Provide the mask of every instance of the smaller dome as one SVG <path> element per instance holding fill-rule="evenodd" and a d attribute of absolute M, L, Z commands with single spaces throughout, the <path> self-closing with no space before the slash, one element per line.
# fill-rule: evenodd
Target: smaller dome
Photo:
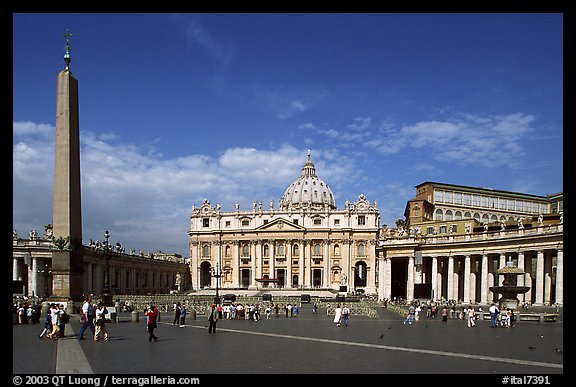
<path fill-rule="evenodd" d="M 315 167 L 310 158 L 310 151 L 308 151 L 308 158 L 302 169 L 302 175 L 289 186 L 280 200 L 280 207 L 285 210 L 289 208 L 297 209 L 303 207 L 323 208 L 327 205 L 332 209 L 336 209 L 335 199 L 332 191 L 326 183 L 316 175 Z"/>

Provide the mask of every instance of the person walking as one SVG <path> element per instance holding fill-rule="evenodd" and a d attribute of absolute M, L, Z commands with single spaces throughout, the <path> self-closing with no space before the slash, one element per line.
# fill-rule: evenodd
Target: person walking
<path fill-rule="evenodd" d="M 94 315 L 94 310 L 89 297 L 87 297 L 84 302 L 82 306 L 81 313 L 81 319 L 82 325 L 79 332 L 78 336 L 78 340 L 84 340 L 84 335 L 85 329 L 89 327 L 92 331 L 93 335 L 95 334 L 95 329 L 93 321 Z"/>
<path fill-rule="evenodd" d="M 476 325 L 475 322 L 475 311 L 473 307 L 469 307 L 467 313 L 467 320 L 468 318 L 467 325 L 469 327 L 473 327 Z"/>
<path fill-rule="evenodd" d="M 443 322 L 447 322 L 449 311 L 448 312 L 448 307 L 445 305 L 442 310 L 442 320 Z"/>
<path fill-rule="evenodd" d="M 60 314 L 59 316 L 60 336 L 61 337 L 65 337 L 65 330 L 66 324 L 68 324 L 69 323 L 70 317 L 66 312 L 64 308 L 64 305 L 60 304 L 59 309 Z"/>
<path fill-rule="evenodd" d="M 180 308 L 181 304 L 179 302 L 174 305 L 174 319 L 172 325 L 177 325 L 180 319 Z"/>
<path fill-rule="evenodd" d="M 343 324 L 347 327 L 349 323 L 349 317 L 350 311 L 346 304 L 344 304 L 344 306 L 342 309 L 342 316 Z"/>
<path fill-rule="evenodd" d="M 43 330 L 39 336 L 41 338 L 42 338 L 46 335 L 47 339 L 51 337 L 52 326 L 51 309 L 49 308 L 46 313 L 45 320 L 45 325 Z"/>
<path fill-rule="evenodd" d="M 335 316 L 333 320 L 333 321 L 336 325 L 336 327 L 339 327 L 341 323 L 342 313 L 342 309 L 340 306 L 340 304 L 338 304 L 335 310 Z"/>
<path fill-rule="evenodd" d="M 217 309 L 214 304 L 212 304 L 208 319 L 209 321 L 209 334 L 214 333 L 216 333 L 216 324 L 218 320 L 218 313 Z"/>
<path fill-rule="evenodd" d="M 180 308 L 180 327 L 185 327 L 185 323 L 186 315 L 187 312 L 185 307 L 183 304 Z"/>
<path fill-rule="evenodd" d="M 60 322 L 61 311 L 60 310 L 56 304 L 52 304 L 51 309 L 52 329 L 51 338 L 55 339 L 59 339 L 61 337 Z"/>
<path fill-rule="evenodd" d="M 158 337 L 155 336 L 154 331 L 157 327 L 158 309 L 152 304 L 154 303 L 150 303 L 150 304 L 147 308 L 144 314 L 147 318 L 147 330 L 149 334 L 149 342 L 154 341 L 158 341 Z"/>
<path fill-rule="evenodd" d="M 108 332 L 106 326 L 106 314 L 109 312 L 101 301 L 97 306 L 95 313 L 95 328 L 94 341 L 97 342 L 100 340 L 100 335 L 103 334 L 103 338 L 105 341 L 109 341 L 108 336 Z"/>
<path fill-rule="evenodd" d="M 490 304 L 489 310 L 491 321 L 491 328 L 496 328 L 497 326 L 497 316 L 499 312 L 499 311 L 495 304 L 493 303 Z"/>

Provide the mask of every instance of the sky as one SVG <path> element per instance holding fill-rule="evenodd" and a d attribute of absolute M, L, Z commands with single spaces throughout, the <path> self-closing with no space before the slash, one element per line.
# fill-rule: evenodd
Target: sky
<path fill-rule="evenodd" d="M 188 232 L 192 205 L 200 206 L 205 198 L 214 206 L 220 201 L 223 211 L 232 211 L 237 200 L 241 210 L 251 208 L 252 201 L 278 202 L 290 184 L 300 176 L 309 149 L 318 176 L 331 187 L 339 210 L 362 194 L 372 203 L 377 200 L 382 224 L 393 225 L 402 218 L 407 201 L 415 197 L 415 185 L 430 181 L 542 195 L 563 192 L 563 15 L 558 13 L 206 13 L 192 14 L 147 13 L 97 14 L 22 13 L 13 15 L 13 227 L 22 238 L 33 228 L 43 235 L 44 225 L 52 222 L 54 162 L 56 75 L 64 69 L 65 31 L 71 31 L 71 71 L 79 82 L 79 97 L 83 241 L 104 240 L 104 230 L 110 230 L 110 241 L 136 251 L 177 253 L 189 258 Z"/>

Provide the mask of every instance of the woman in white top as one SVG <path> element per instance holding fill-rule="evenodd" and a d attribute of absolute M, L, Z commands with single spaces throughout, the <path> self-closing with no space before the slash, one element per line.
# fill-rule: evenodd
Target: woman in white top
<path fill-rule="evenodd" d="M 341 310 L 340 304 L 338 304 L 335 310 L 335 316 L 333 322 L 336 323 L 336 326 L 339 327 L 341 322 L 342 308 Z"/>

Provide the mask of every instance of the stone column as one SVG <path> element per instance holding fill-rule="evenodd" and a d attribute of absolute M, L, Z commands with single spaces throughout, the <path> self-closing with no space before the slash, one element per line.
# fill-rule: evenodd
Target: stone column
<path fill-rule="evenodd" d="M 438 276 L 438 261 L 437 256 L 432 256 L 431 278 L 433 296 L 432 299 L 434 300 L 439 299 Z"/>
<path fill-rule="evenodd" d="M 262 278 L 262 260 L 261 253 L 262 255 L 261 246 L 261 241 L 259 240 L 257 241 L 249 241 L 250 245 L 251 257 L 254 257 L 251 261 L 252 267 L 251 286 L 254 290 L 258 285 L 256 278 Z"/>
<path fill-rule="evenodd" d="M 341 260 L 342 274 L 347 276 L 347 285 L 354 280 L 354 276 L 352 275 L 352 271 L 350 266 L 351 260 L 350 248 L 351 246 L 351 241 L 345 237 L 342 241 L 341 256 Z"/>
<path fill-rule="evenodd" d="M 23 278 L 22 273 L 22 258 L 20 257 L 13 257 L 13 280 L 20 280 Z"/>
<path fill-rule="evenodd" d="M 303 288 L 305 285 L 305 251 L 306 241 L 304 240 L 299 240 L 299 268 L 298 283 L 299 287 Z"/>
<path fill-rule="evenodd" d="M 407 278 L 407 292 L 406 297 L 407 301 L 412 301 L 414 298 L 414 273 L 415 269 L 414 264 L 414 259 L 413 255 L 408 257 Z"/>
<path fill-rule="evenodd" d="M 32 257 L 32 265 L 30 277 L 31 277 L 30 291 L 36 296 L 43 295 L 43 290 L 40 286 L 40 282 L 39 276 L 40 276 L 39 272 L 42 268 L 44 263 L 42 258 L 38 257 Z"/>
<path fill-rule="evenodd" d="M 469 303 L 470 301 L 470 280 L 471 266 L 470 257 L 471 256 L 467 255 L 464 258 L 464 284 L 463 288 L 464 288 L 463 302 L 465 303 Z"/>
<path fill-rule="evenodd" d="M 385 260 L 382 253 L 381 252 L 378 258 L 378 300 L 381 301 L 385 298 L 384 293 L 385 295 Z"/>
<path fill-rule="evenodd" d="M 519 251 L 518 255 L 518 268 L 522 270 L 526 270 L 525 269 L 524 253 Z M 525 274 L 517 276 L 517 285 L 520 286 L 524 286 L 525 282 Z M 524 294 L 520 294 L 518 295 L 521 301 L 522 301 Z"/>
<path fill-rule="evenodd" d="M 559 304 L 563 305 L 563 249 L 557 249 L 557 263 L 556 268 L 557 266 L 556 276 L 555 301 Z"/>
<path fill-rule="evenodd" d="M 542 305 L 544 301 L 544 253 L 541 249 L 537 252 L 536 275 L 535 303 L 534 301 L 534 305 Z"/>
<path fill-rule="evenodd" d="M 552 265 L 553 257 L 550 253 L 544 255 L 544 303 L 550 306 L 552 298 Z"/>
<path fill-rule="evenodd" d="M 385 291 L 385 296 L 389 301 L 391 298 L 391 259 L 390 257 L 386 257 L 385 262 Z"/>
<path fill-rule="evenodd" d="M 286 274 L 285 287 L 288 288 L 292 288 L 292 261 L 293 245 L 293 241 L 291 240 L 287 240 L 286 243 L 285 251 L 286 257 Z"/>
<path fill-rule="evenodd" d="M 238 241 L 236 240 L 234 241 L 233 241 L 231 249 L 232 253 L 232 267 L 233 273 L 232 286 L 236 288 L 240 288 L 241 274 L 240 263 L 241 263 L 238 252 Z"/>
<path fill-rule="evenodd" d="M 304 255 L 305 261 L 304 282 L 304 286 L 308 288 L 312 288 L 311 267 L 312 245 L 312 241 L 308 241 L 305 245 L 305 250 Z"/>
<path fill-rule="evenodd" d="M 506 265 L 506 257 L 505 253 L 501 253 L 500 256 L 498 269 L 504 268 Z M 502 285 L 504 280 L 504 276 L 502 275 L 498 275 L 498 285 L 500 286 Z"/>
<path fill-rule="evenodd" d="M 330 282 L 329 276 L 330 272 L 329 270 L 330 256 L 330 240 L 326 239 L 324 242 L 323 265 L 322 287 L 330 287 L 331 283 Z"/>
<path fill-rule="evenodd" d="M 454 260 L 453 256 L 449 256 L 448 258 L 448 262 L 447 283 L 447 298 L 448 300 L 453 299 L 454 291 Z"/>
<path fill-rule="evenodd" d="M 275 240 L 271 240 L 270 242 L 269 240 L 269 252 L 270 256 L 269 257 L 269 278 L 277 278 L 275 271 L 275 267 L 276 247 L 276 242 Z M 273 288 L 277 287 L 276 286 L 273 282 L 269 283 L 269 287 Z"/>

